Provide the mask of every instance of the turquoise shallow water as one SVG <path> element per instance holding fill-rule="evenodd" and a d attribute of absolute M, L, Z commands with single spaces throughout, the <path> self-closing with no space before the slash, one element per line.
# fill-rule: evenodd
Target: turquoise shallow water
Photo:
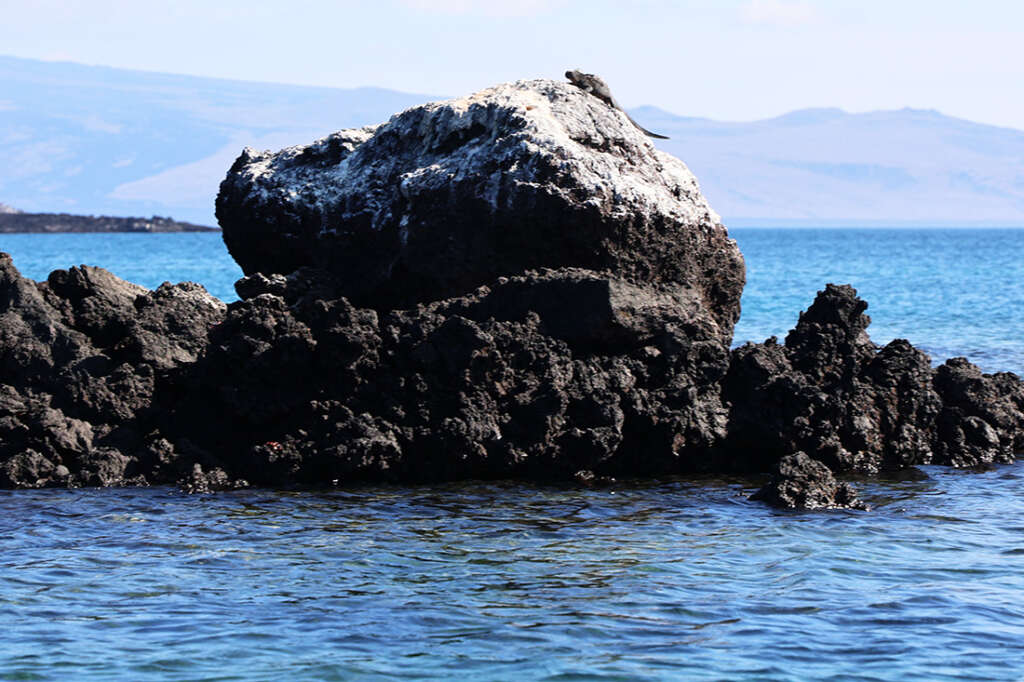
<path fill-rule="evenodd" d="M 504 484 L 366 488 L 326 493 L 253 491 L 189 497 L 170 489 L 0 491 L 0 679 L 66 680 L 323 679 L 621 680 L 652 679 L 1015 680 L 1024 676 L 1024 472 L 1019 464 L 976 473 L 928 467 L 921 478 L 860 484 L 874 512 L 782 513 L 745 500 L 756 481 L 688 480 L 619 484 L 609 489 L 583 490 Z M 869 302 L 876 342 L 904 336 L 941 357 L 965 354 L 989 370 L 1024 371 L 1024 230 L 733 230 L 747 258 L 749 277 L 737 341 L 784 334 L 826 281 L 851 282 Z M 216 234 L 180 235 L 0 235 L 0 244 L 26 275 L 42 279 L 51 269 L 85 261 L 151 287 L 165 280 L 195 279 L 229 301 L 238 272 Z"/>
<path fill-rule="evenodd" d="M 229 255 L 219 233 L 174 233 L 148 234 L 115 233 L 111 234 L 0 234 L 0 250 L 12 254 L 15 264 L 24 276 L 39 280 L 45 279 L 52 270 L 84 264 L 103 267 L 124 279 L 154 289 L 164 282 L 194 281 L 201 283 L 214 295 L 226 301 L 238 300 L 232 284 L 243 275 L 241 270 Z"/>

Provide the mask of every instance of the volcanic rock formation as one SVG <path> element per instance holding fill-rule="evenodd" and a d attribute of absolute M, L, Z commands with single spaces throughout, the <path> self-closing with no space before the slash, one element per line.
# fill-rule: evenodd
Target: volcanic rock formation
<path fill-rule="evenodd" d="M 283 282 L 262 278 L 268 290 L 232 306 L 223 324 L 212 332 L 210 349 L 190 375 L 189 392 L 172 418 L 193 444 L 226 459 L 226 470 L 260 483 L 384 480 L 416 481 L 467 478 L 569 479 L 582 470 L 617 476 L 655 474 L 702 469 L 704 454 L 724 437 L 727 413 L 719 396 L 719 382 L 728 368 L 728 353 L 697 299 L 681 296 L 679 288 L 645 288 L 590 271 L 565 268 L 503 278 L 468 295 L 384 314 L 352 306 L 346 299 L 326 300 L 304 292 L 308 279 L 294 275 Z M 255 294 L 257 284 L 247 280 L 242 287 Z"/>
<path fill-rule="evenodd" d="M 460 99 L 409 109 L 380 126 L 337 133 L 307 146 L 261 153 L 246 149 L 230 170 L 216 202 L 226 244 L 249 276 L 237 285 L 244 302 L 233 309 L 196 377 L 195 395 L 213 396 L 220 429 L 192 434 L 191 442 L 232 457 L 232 467 L 267 460 L 250 474 L 309 481 L 361 478 L 570 477 L 582 470 L 621 475 L 702 469 L 704 453 L 724 437 L 726 413 L 719 395 L 744 279 L 743 259 L 683 163 L 657 150 L 622 114 L 567 83 L 520 80 Z M 266 447 L 234 436 L 258 433 Z M 243 385 L 221 401 L 220 386 Z"/>
<path fill-rule="evenodd" d="M 941 464 L 963 467 L 1010 461 L 1024 449 L 1024 385 L 1015 374 L 986 375 L 964 358 L 954 358 L 934 370 L 927 355 L 900 338 L 880 348 L 871 342 L 866 331 L 871 319 L 863 313 L 867 306 L 850 286 L 829 285 L 800 317 L 797 326 L 787 336 L 784 347 L 771 338 L 763 344 L 747 344 L 735 350 L 724 386 L 724 397 L 731 405 L 727 451 L 754 451 L 761 460 L 757 468 L 766 469 L 785 455 L 802 451 L 827 464 L 832 471 L 872 473 L 916 465 Z"/>
<path fill-rule="evenodd" d="M 929 357 L 903 340 L 878 348 L 867 336 L 866 305 L 851 287 L 827 285 L 786 338 L 729 350 L 744 278 L 742 257 L 682 162 L 657 151 L 625 116 L 569 84 L 523 81 L 402 112 L 381 126 L 337 133 L 307 146 L 270 153 L 245 150 L 225 177 L 217 207 L 227 245 L 247 275 L 235 285 L 242 300 L 226 306 L 188 282 L 148 292 L 94 267 L 71 268 L 37 284 L 21 277 L 6 256 L 0 262 L 0 485 L 14 487 L 175 483 L 195 492 L 246 485 L 342 485 L 354 482 L 510 478 L 580 481 L 695 472 L 775 473 L 756 498 L 782 506 L 859 508 L 854 492 L 835 475 L 872 473 L 930 463 L 964 466 L 1009 461 L 1024 448 L 1024 384 L 1013 374 L 986 375 L 960 357 L 933 370 Z"/>

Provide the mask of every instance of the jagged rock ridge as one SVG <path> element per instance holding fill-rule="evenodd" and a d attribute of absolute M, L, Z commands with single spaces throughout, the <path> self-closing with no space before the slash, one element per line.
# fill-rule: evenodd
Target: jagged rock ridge
<path fill-rule="evenodd" d="M 149 428 L 147 419 L 156 408 L 155 399 L 162 375 L 195 362 L 206 347 L 208 329 L 224 317 L 226 306 L 195 283 L 165 284 L 153 292 L 119 279 L 105 270 L 88 266 L 54 271 L 44 283 L 21 278 L 7 253 L 0 256 L 0 487 L 36 487 L 58 485 L 117 485 L 178 480 L 177 462 L 165 440 Z"/>

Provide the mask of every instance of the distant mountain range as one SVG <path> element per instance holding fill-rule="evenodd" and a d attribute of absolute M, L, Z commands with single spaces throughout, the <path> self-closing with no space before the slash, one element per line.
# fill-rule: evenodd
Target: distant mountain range
<path fill-rule="evenodd" d="M 223 175 L 244 146 L 275 149 L 312 140 L 339 129 L 382 122 L 398 111 L 437 98 L 374 88 L 334 89 L 222 80 L 0 57 L 0 155 L 0 201 L 22 211 L 120 215 L 168 215 L 193 223 L 213 225 L 213 201 Z M 802 110 L 772 119 L 750 122 L 723 122 L 680 116 L 649 106 L 629 110 L 644 127 L 671 136 L 657 146 L 685 161 L 695 173 L 706 195 L 728 225 L 935 224 L 998 224 L 1024 226 L 1024 132 L 951 118 L 934 111 L 906 110 L 850 114 L 837 109 Z"/>
<path fill-rule="evenodd" d="M 220 182 L 243 147 L 276 148 L 308 142 L 339 129 L 380 122 L 403 109 L 434 98 L 371 88 L 345 90 L 231 81 L 0 57 L 0 170 L 0 201 L 22 211 L 118 215 L 167 215 L 189 222 L 215 226 L 213 203 Z"/>
<path fill-rule="evenodd" d="M 1024 132 L 949 117 L 935 111 L 909 109 L 852 114 L 836 109 L 799 110 L 773 119 L 744 123 L 723 122 L 677 116 L 652 107 L 642 107 L 631 112 L 644 126 L 673 138 L 657 146 L 685 161 L 696 175 L 712 205 L 730 224 L 821 224 L 1024 225 Z"/>

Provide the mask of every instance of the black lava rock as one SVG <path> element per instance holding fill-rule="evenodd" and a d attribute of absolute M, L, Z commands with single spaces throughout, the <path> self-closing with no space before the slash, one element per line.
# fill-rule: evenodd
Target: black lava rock
<path fill-rule="evenodd" d="M 867 306 L 850 286 L 827 285 L 781 346 L 774 338 L 762 344 L 748 344 L 733 351 L 730 369 L 724 384 L 724 396 L 731 406 L 727 453 L 745 450 L 758 452 L 752 468 L 762 470 L 790 452 L 802 451 L 835 470 L 870 473 L 922 464 L 943 464 L 964 467 L 1009 461 L 1024 448 L 1024 385 L 1017 376 L 1009 373 L 987 375 L 962 358 L 953 359 L 934 370 L 927 355 L 904 340 L 896 340 L 881 348 L 870 342 L 866 330 L 870 319 L 862 314 Z"/>
<path fill-rule="evenodd" d="M 163 285 L 154 292 L 121 280 L 104 270 L 86 266 L 53 272 L 46 282 L 37 283 L 21 277 L 7 254 L 0 254 L 0 486 L 21 487 L 142 484 L 152 481 L 167 482 L 176 478 L 173 455 L 152 456 L 150 422 L 157 385 L 164 374 L 193 363 L 205 349 L 208 329 L 221 321 L 227 307 L 196 284 Z"/>
<path fill-rule="evenodd" d="M 582 269 L 534 272 L 505 279 L 472 294 L 384 315 L 355 307 L 345 299 L 324 300 L 288 286 L 281 297 L 266 292 L 232 306 L 224 322 L 212 333 L 210 349 L 189 375 L 187 394 L 167 417 L 168 425 L 234 475 L 259 483 L 313 483 L 388 480 L 414 481 L 465 478 L 572 479 L 581 469 L 603 476 L 668 473 L 705 468 L 705 453 L 724 437 L 726 414 L 719 395 L 719 381 L 728 368 L 728 354 L 698 302 L 674 288 L 642 287 Z"/>
<path fill-rule="evenodd" d="M 858 499 L 855 491 L 848 483 L 837 482 L 832 473 L 825 465 L 811 458 L 803 452 L 798 452 L 780 459 L 770 482 L 765 485 L 751 496 L 750 500 L 759 500 L 776 507 L 794 509 L 853 509 L 868 510 L 867 505 Z"/>

